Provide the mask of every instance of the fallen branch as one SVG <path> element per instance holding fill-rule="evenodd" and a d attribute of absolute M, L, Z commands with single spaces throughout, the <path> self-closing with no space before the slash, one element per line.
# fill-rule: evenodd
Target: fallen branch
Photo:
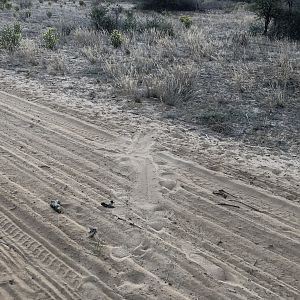
<path fill-rule="evenodd" d="M 217 203 L 217 205 L 224 206 L 232 207 L 239 208 L 241 207 L 236 205 L 225 203 Z"/>

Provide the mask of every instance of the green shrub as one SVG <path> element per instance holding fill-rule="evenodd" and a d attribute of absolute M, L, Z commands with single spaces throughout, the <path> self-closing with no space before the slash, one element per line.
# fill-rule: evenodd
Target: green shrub
<path fill-rule="evenodd" d="M 83 0 L 80 0 L 79 3 L 79 5 L 83 7 L 87 5 L 86 4 Z"/>
<path fill-rule="evenodd" d="M 181 16 L 179 20 L 180 20 L 181 24 L 182 22 L 183 24 L 186 28 L 190 28 L 192 24 L 192 20 L 190 16 L 184 15 L 182 16 Z"/>
<path fill-rule="evenodd" d="M 121 46 L 123 40 L 122 38 L 122 34 L 117 30 L 113 30 L 113 33 L 112 31 L 110 38 L 111 36 L 111 42 L 114 47 L 117 48 Z"/>
<path fill-rule="evenodd" d="M 0 9 L 3 10 L 4 9 L 7 2 L 7 0 L 0 0 Z"/>
<path fill-rule="evenodd" d="M 57 45 L 57 44 L 59 40 L 58 36 L 55 29 L 54 28 L 50 28 L 45 32 L 43 33 L 42 37 L 45 44 L 45 47 L 48 49 L 54 50 Z"/>
<path fill-rule="evenodd" d="M 296 11 L 281 10 L 275 18 L 273 23 L 271 26 L 269 34 L 277 38 L 287 38 L 295 40 L 300 40 L 300 11 L 294 10 Z"/>
<path fill-rule="evenodd" d="M 142 0 L 140 6 L 142 9 L 149 10 L 156 10 L 161 11 L 165 10 L 180 11 L 188 11 L 199 10 L 203 1 L 201 0 Z"/>
<path fill-rule="evenodd" d="M 18 24 L 16 24 L 12 26 L 6 26 L 1 30 L 0 31 L 0 48 L 11 51 L 13 51 L 17 48 L 19 47 L 21 39 L 21 32 L 20 25 Z"/>
<path fill-rule="evenodd" d="M 8 2 L 8 3 L 5 4 L 5 9 L 10 10 L 12 8 L 12 4 Z"/>
<path fill-rule="evenodd" d="M 49 19 L 52 17 L 52 12 L 48 11 L 47 12 L 46 14 Z"/>
<path fill-rule="evenodd" d="M 267 34 L 271 21 L 275 18 L 278 13 L 280 9 L 281 4 L 281 0 L 254 0 L 254 2 L 252 6 L 252 10 L 256 13 L 259 18 L 264 20 L 264 34 Z"/>
<path fill-rule="evenodd" d="M 92 23 L 94 26 L 96 30 L 106 30 L 110 32 L 111 32 L 115 29 L 117 29 L 116 22 L 115 24 L 115 20 L 109 13 L 109 9 L 104 6 L 100 6 L 102 5 L 95 7 L 93 7 L 93 8 L 90 15 Z"/>
<path fill-rule="evenodd" d="M 290 0 L 254 0 L 253 2 L 252 8 L 258 17 L 264 21 L 264 27 L 263 34 L 278 38 L 288 38 L 298 40 L 300 40 L 300 8 L 296 1 Z M 252 26 L 250 30 L 254 31 Z"/>

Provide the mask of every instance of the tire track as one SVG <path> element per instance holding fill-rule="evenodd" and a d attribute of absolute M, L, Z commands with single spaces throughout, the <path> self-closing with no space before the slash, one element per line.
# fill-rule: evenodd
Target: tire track
<path fill-rule="evenodd" d="M 56 287 L 59 282 L 66 282 L 68 285 L 62 289 L 73 293 L 72 297 L 68 297 L 68 299 L 81 299 L 78 293 L 79 293 L 85 280 L 91 277 L 91 274 L 82 268 L 52 245 L 45 241 L 44 238 L 35 233 L 20 220 L 20 214 L 28 223 L 30 220 L 30 224 L 34 224 L 33 228 L 37 228 L 42 229 L 45 225 L 47 229 L 45 232 L 52 232 L 51 227 L 38 221 L 34 213 L 30 215 L 20 208 L 11 210 L 13 212 L 18 211 L 18 216 L 12 214 L 2 206 L 0 209 L 0 229 L 5 232 L 7 236 L 11 241 L 10 243 L 16 244 L 15 248 L 19 250 L 22 257 L 29 258 L 30 263 L 35 262 L 39 267 L 39 271 L 45 270 L 44 274 L 49 282 L 52 282 Z M 98 289 L 101 288 L 99 291 L 104 299 L 121 299 L 118 295 L 114 293 L 103 283 L 98 280 L 94 280 Z M 54 233 L 55 243 L 64 244 L 64 239 L 58 235 Z M 11 202 L 6 204 L 5 198 L 1 197 L 1 204 L 11 205 Z M 71 244 L 65 244 L 64 249 L 72 248 Z M 51 271 L 54 273 L 50 276 L 45 272 Z M 73 296 L 77 294 L 77 298 Z M 0 194 L 5 194 L 5 191 Z M 52 279 L 58 277 L 56 280 Z M 0 186 L 0 192 L 2 189 Z M 26 204 L 23 205 L 25 208 Z"/>

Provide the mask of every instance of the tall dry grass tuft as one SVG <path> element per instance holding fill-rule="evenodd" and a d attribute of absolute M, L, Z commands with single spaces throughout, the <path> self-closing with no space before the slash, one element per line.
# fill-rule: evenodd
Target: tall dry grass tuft
<path fill-rule="evenodd" d="M 279 51 L 279 55 L 277 63 L 277 70 L 276 74 L 278 82 L 282 87 L 284 91 L 286 90 L 287 86 L 288 80 L 291 79 L 293 72 L 293 66 L 292 62 L 290 58 L 293 51 L 292 48 L 293 48 L 293 44 L 288 42 L 284 43 L 285 42 L 278 42 Z"/>
<path fill-rule="evenodd" d="M 27 39 L 22 39 L 19 47 L 12 55 L 14 59 L 20 63 L 21 62 L 25 64 L 34 65 L 39 65 L 40 62 L 41 50 L 38 46 L 33 40 Z"/>
<path fill-rule="evenodd" d="M 190 30 L 182 34 L 181 38 L 185 46 L 188 50 L 191 56 L 194 60 L 198 61 L 204 58 L 211 58 L 216 59 L 215 54 L 214 45 L 210 38 L 205 34 L 203 30 L 194 27 Z"/>
<path fill-rule="evenodd" d="M 103 40 L 108 39 L 107 37 L 107 33 L 103 31 L 97 31 L 86 29 L 80 28 L 76 28 L 78 29 L 74 30 L 73 35 L 75 41 L 79 47 L 97 47 L 95 46 L 101 47 L 103 44 Z"/>
<path fill-rule="evenodd" d="M 155 96 L 163 102 L 168 105 L 175 106 L 180 105 L 190 100 L 195 100 L 199 95 L 199 90 L 197 87 L 197 73 L 192 66 L 184 67 L 186 66 L 176 66 L 176 67 L 167 69 L 163 68 L 159 68 L 157 76 L 150 76 L 147 81 L 147 87 L 149 96 Z"/>
<path fill-rule="evenodd" d="M 59 53 L 52 53 L 51 52 L 50 57 L 47 61 L 44 62 L 46 65 L 47 72 L 51 75 L 56 76 L 61 75 L 65 75 L 68 71 L 68 69 L 67 64 L 63 55 Z"/>

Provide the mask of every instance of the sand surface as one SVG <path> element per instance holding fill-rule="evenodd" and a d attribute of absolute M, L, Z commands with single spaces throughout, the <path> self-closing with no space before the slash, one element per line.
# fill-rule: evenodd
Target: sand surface
<path fill-rule="evenodd" d="M 0 92 L 0 299 L 132 299 L 299 299 L 300 281 L 300 252 L 299 157 L 267 153 L 262 149 L 252 149 L 236 144 L 231 145 L 180 127 L 108 109 L 93 113 L 87 109 L 76 109 L 47 99 L 32 101 Z M 58 214 L 49 205 L 55 198 L 61 201 L 64 213 Z M 100 203 L 113 200 L 115 208 L 105 208 Z M 89 227 L 97 228 L 97 234 L 92 238 L 88 235 Z"/>

